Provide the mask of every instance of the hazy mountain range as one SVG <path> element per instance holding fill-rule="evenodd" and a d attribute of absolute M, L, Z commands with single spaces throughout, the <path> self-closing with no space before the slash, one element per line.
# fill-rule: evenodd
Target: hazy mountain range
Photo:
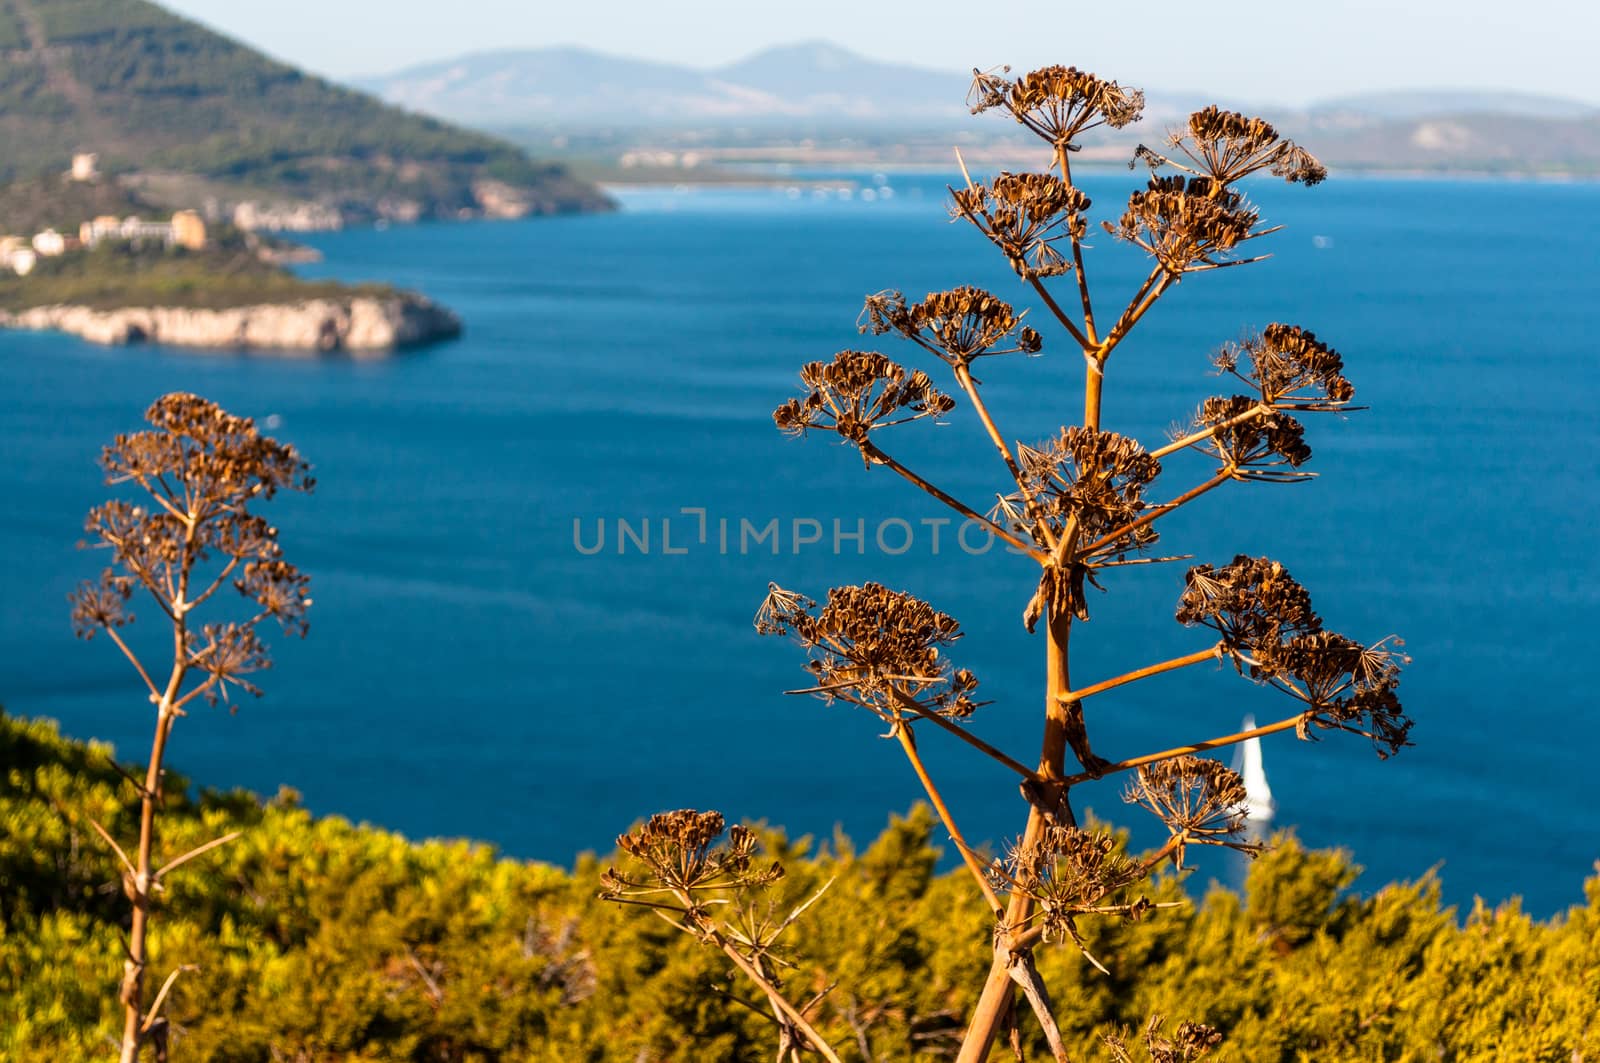
<path fill-rule="evenodd" d="M 359 80 L 356 85 L 402 107 L 483 128 L 592 131 L 599 127 L 628 129 L 645 142 L 653 131 L 733 131 L 811 135 L 830 130 L 974 130 L 964 99 L 972 74 L 879 62 L 825 42 L 771 48 L 739 62 L 711 70 L 620 57 L 569 47 L 474 54 Z M 1315 143 L 1329 163 L 1346 166 L 1580 172 L 1600 172 L 1600 106 L 1580 100 L 1509 92 L 1443 89 L 1434 91 L 1374 92 L 1322 101 L 1301 109 L 1262 101 L 1215 99 L 1202 92 L 1148 94 L 1145 123 L 1129 139 L 1148 138 L 1208 101 L 1265 115 Z M 993 121 L 982 128 L 997 138 L 1015 134 L 1016 127 Z"/>
<path fill-rule="evenodd" d="M 407 111 L 312 76 L 145 0 L 0 0 L 0 181 L 39 179 L 55 182 L 77 151 L 98 153 L 101 169 L 159 206 L 199 206 L 202 201 L 312 203 L 323 217 L 355 220 L 519 214 L 605 207 L 604 197 L 555 166 L 534 162 L 513 144 Z"/>

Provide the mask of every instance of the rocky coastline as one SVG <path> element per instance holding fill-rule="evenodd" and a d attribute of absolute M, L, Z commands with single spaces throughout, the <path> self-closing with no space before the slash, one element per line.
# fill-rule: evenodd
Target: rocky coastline
<path fill-rule="evenodd" d="M 145 342 L 201 349 L 311 354 L 343 352 L 358 356 L 370 356 L 459 336 L 462 326 L 457 314 L 419 295 L 403 294 L 309 299 L 221 308 L 140 307 L 101 309 L 78 305 L 46 305 L 13 312 L 0 311 L 0 328 L 62 331 L 101 345 L 122 345 Z"/>

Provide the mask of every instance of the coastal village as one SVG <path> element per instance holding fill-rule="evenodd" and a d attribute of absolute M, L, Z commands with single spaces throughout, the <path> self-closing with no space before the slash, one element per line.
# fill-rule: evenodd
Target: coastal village
<path fill-rule="evenodd" d="M 185 209 L 177 211 L 166 221 L 145 219 L 135 215 L 124 217 L 104 215 L 82 222 L 76 234 L 63 233 L 53 228 L 46 228 L 31 235 L 0 235 L 0 268 L 22 276 L 30 274 L 42 259 L 91 250 L 105 242 L 116 241 L 143 246 L 179 247 L 189 250 L 203 250 L 208 239 L 206 222 L 198 211 Z M 93 153 L 80 153 L 73 157 L 69 175 L 72 180 L 85 183 L 99 180 L 98 157 Z"/>

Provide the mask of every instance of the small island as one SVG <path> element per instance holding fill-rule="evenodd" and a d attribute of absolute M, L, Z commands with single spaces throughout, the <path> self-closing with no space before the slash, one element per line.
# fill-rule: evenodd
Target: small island
<path fill-rule="evenodd" d="M 298 256 L 277 237 L 206 219 L 198 210 L 182 209 L 163 217 L 95 171 L 93 156 L 80 155 L 60 180 L 15 183 L 0 191 L 0 235 L 8 217 L 24 217 L 43 227 L 30 234 L 0 236 L 0 328 L 63 331 L 100 344 L 155 343 L 220 350 L 371 354 L 458 336 L 462 326 L 456 315 L 422 296 L 383 285 L 352 285 L 299 278 L 280 264 Z"/>

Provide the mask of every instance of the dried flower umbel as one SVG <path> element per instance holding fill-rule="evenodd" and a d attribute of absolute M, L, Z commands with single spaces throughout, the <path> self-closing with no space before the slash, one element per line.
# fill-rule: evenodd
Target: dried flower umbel
<path fill-rule="evenodd" d="M 831 589 L 822 603 L 773 585 L 756 618 L 759 632 L 793 637 L 804 647 L 811 683 L 792 692 L 870 710 L 896 740 L 995 917 L 993 961 L 960 1048 L 959 1063 L 983 1063 L 999 1030 L 1021 1014 L 1013 995 L 1020 988 L 1055 1059 L 1069 1058 L 1033 955 L 1047 941 L 1084 945 L 1077 926 L 1086 918 L 1142 918 L 1157 908 L 1138 889 L 1163 864 L 1183 870 L 1190 845 L 1216 845 L 1250 853 L 1243 782 L 1231 768 L 1196 755 L 1281 731 L 1345 731 L 1367 736 L 1384 757 L 1408 744 L 1410 726 L 1396 694 L 1403 657 L 1394 638 L 1367 645 L 1325 629 L 1307 591 L 1271 558 L 1189 567 L 1176 614 L 1180 624 L 1211 636 L 1192 651 L 1084 685 L 1072 682 L 1070 652 L 1075 628 L 1090 619 L 1085 588 L 1106 586 L 1108 570 L 1179 560 L 1154 554 L 1168 516 L 1230 483 L 1296 482 L 1312 475 L 1304 414 L 1356 410 L 1342 355 L 1301 326 L 1279 322 L 1221 349 L 1213 364 L 1243 389 L 1208 399 L 1168 441 L 1150 446 L 1103 425 L 1102 400 L 1110 359 L 1163 295 L 1185 279 L 1263 260 L 1252 243 L 1276 231 L 1247 199 L 1239 182 L 1263 171 L 1306 187 L 1326 177 L 1319 162 L 1264 121 L 1211 107 L 1195 112 L 1159 151 L 1141 146 L 1133 157 L 1153 172 L 1100 227 L 1114 236 L 1108 253 L 1141 253 L 1147 272 L 1130 290 L 1098 303 L 1085 255 L 1091 202 L 1073 182 L 1071 160 L 1085 134 L 1100 126 L 1125 127 L 1141 115 L 1143 94 L 1073 67 L 1052 66 L 1020 76 L 974 72 L 973 111 L 1002 110 L 1046 143 L 1050 163 L 1039 173 L 1001 173 L 955 187 L 952 212 L 993 244 L 1060 333 L 1051 340 L 1083 355 L 1083 418 L 1029 447 L 1001 430 L 972 371 L 977 359 L 1006 353 L 1040 354 L 1045 340 L 1015 304 L 992 292 L 961 285 L 912 303 L 893 289 L 868 296 L 858 325 L 863 332 L 906 339 L 929 377 L 874 353 L 847 351 L 801 370 L 806 393 L 776 410 L 775 423 L 794 436 L 830 430 L 859 449 L 869 469 L 884 467 L 1001 539 L 1038 568 L 1036 589 L 1022 610 L 1023 626 L 1045 641 L 1045 707 L 1038 760 L 1014 756 L 975 734 L 975 679 L 945 656 L 961 630 L 953 618 L 910 594 L 872 583 Z M 1295 699 L 1294 714 L 1263 726 L 1113 761 L 1094 752 L 1086 706 L 1126 685 L 1198 665 L 1222 668 Z M 1025 829 L 998 862 L 974 854 L 918 751 L 916 735 L 933 727 L 1010 771 L 1029 807 Z M 883 426 L 940 420 L 954 405 L 934 389 L 945 371 L 1004 471 L 983 513 L 888 453 Z M 1077 786 L 1132 772 L 1124 797 L 1162 820 L 1168 841 L 1143 858 L 1124 855 L 1107 832 L 1080 828 L 1073 809 Z M 1169 1038 L 1152 1019 L 1142 1050 L 1160 1063 L 1198 1059 L 1218 1043 L 1217 1030 L 1186 1022 Z M 1121 1034 L 1104 1043 L 1117 1060 L 1133 1058 Z M 1164 491 L 1161 481 L 1187 470 L 1187 486 Z"/>
<path fill-rule="evenodd" d="M 1193 1022 L 1181 1023 L 1172 1039 L 1159 1036 L 1165 1020 L 1159 1016 L 1151 1016 L 1146 1026 L 1143 1039 L 1144 1057 L 1151 1063 L 1191 1063 L 1204 1057 L 1224 1040 L 1222 1034 L 1214 1028 Z M 1127 1043 L 1131 1035 L 1126 1029 L 1118 1033 L 1106 1035 L 1102 1041 L 1115 1063 L 1135 1063 L 1135 1058 Z"/>
<path fill-rule="evenodd" d="M 282 558 L 277 529 L 250 509 L 282 490 L 310 491 L 309 468 L 293 448 L 261 435 L 249 419 L 234 417 L 198 395 L 170 394 L 158 399 L 145 414 L 152 429 L 118 436 L 100 459 L 110 484 L 135 487 L 138 501 L 111 500 L 90 510 L 86 523 L 90 543 L 110 551 L 111 566 L 71 595 L 73 629 L 85 640 L 105 633 L 135 669 L 156 711 L 151 754 L 142 783 L 138 783 L 141 834 L 131 856 L 99 822 L 90 822 L 123 864 L 125 890 L 133 909 L 119 998 L 125 1017 L 120 1059 L 132 1063 L 148 1043 L 165 1059 L 166 1025 L 161 1009 L 182 967 L 174 968 L 152 1000 L 145 999 L 149 925 L 168 873 L 237 836 L 231 833 L 156 865 L 157 813 L 162 804 L 163 760 L 173 725 L 198 698 L 214 706 L 233 690 L 259 695 L 251 677 L 271 664 L 257 627 L 268 620 L 287 633 L 305 636 L 309 580 Z M 173 648 L 165 677 L 150 668 L 121 633 L 134 619 L 127 606 L 141 589 L 171 627 Z M 200 614 L 224 614 L 229 599 L 241 606 L 233 618 L 198 623 Z"/>
<path fill-rule="evenodd" d="M 610 868 L 601 875 L 601 899 L 640 906 L 709 947 L 722 951 L 742 974 L 763 992 L 779 1035 L 778 1062 L 803 1059 L 807 1052 L 816 1052 L 832 1063 L 839 1063 L 839 1057 L 807 1018 L 823 1001 L 826 991 L 797 1006 L 786 998 L 780 970 L 791 965 L 779 953 L 780 938 L 826 890 L 831 881 L 778 920 L 767 890 L 785 876 L 781 863 L 757 861 L 758 837 L 744 825 L 727 828 L 727 841 L 719 842 L 725 830 L 724 816 L 716 811 L 677 810 L 652 816 L 646 823 L 617 839 L 618 849 L 633 860 L 634 867 Z"/>

